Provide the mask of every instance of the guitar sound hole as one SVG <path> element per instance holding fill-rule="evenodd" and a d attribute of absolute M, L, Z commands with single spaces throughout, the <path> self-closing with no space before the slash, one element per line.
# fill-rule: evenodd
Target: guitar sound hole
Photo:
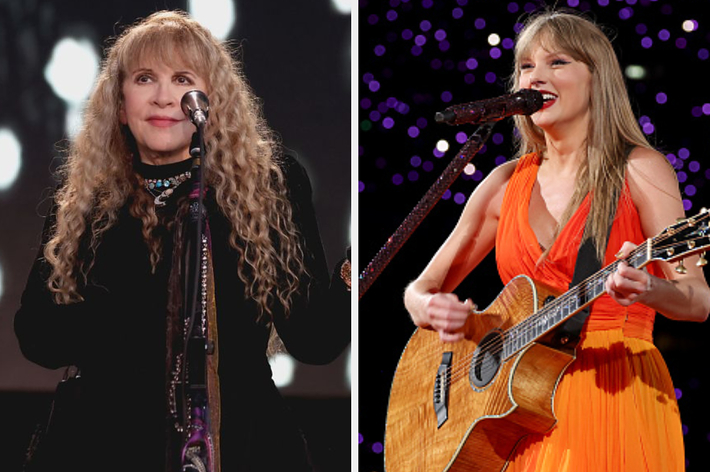
<path fill-rule="evenodd" d="M 503 341 L 502 333 L 498 331 L 491 331 L 481 340 L 474 354 L 470 365 L 469 374 L 469 378 L 474 388 L 481 389 L 487 386 L 495 377 L 500 367 L 502 355 Z"/>

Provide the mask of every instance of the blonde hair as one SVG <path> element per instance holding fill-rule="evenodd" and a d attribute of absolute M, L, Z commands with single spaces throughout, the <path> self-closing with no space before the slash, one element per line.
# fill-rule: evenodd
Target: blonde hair
<path fill-rule="evenodd" d="M 288 314 L 292 295 L 299 290 L 299 280 L 305 273 L 300 236 L 293 221 L 283 173 L 279 165 L 278 147 L 262 116 L 259 102 L 247 84 L 239 65 L 225 45 L 217 41 L 208 30 L 182 12 L 156 12 L 125 30 L 108 50 L 96 86 L 85 111 L 83 127 L 71 144 L 66 162 L 59 171 L 64 181 L 56 196 L 56 224 L 43 253 L 53 270 L 47 282 L 57 304 L 68 304 L 82 300 L 78 286 L 85 283 L 102 234 L 117 221 L 119 210 L 128 202 L 131 215 L 141 220 L 143 236 L 150 250 L 151 262 L 154 270 L 160 257 L 160 244 L 154 234 L 158 221 L 152 200 L 142 188 L 142 178 L 133 170 L 134 150 L 133 139 L 127 127 L 120 124 L 119 117 L 122 101 L 121 87 L 128 71 L 143 60 L 159 60 L 167 64 L 189 65 L 207 84 L 211 110 L 204 140 L 210 156 L 203 165 L 206 182 L 214 191 L 217 203 L 232 225 L 229 243 L 239 253 L 238 275 L 246 286 L 246 296 L 254 298 L 262 314 L 271 314 L 274 302 L 280 303 Z M 89 248 L 89 255 L 82 260 L 78 258 L 79 248 Z"/>
<path fill-rule="evenodd" d="M 515 49 L 515 68 L 511 83 L 511 90 L 518 90 L 521 63 L 535 47 L 562 51 L 586 65 L 591 73 L 590 119 L 586 142 L 586 158 L 578 171 L 575 190 L 570 202 L 562 217 L 556 233 L 565 225 L 588 193 L 592 192 L 591 206 L 584 237 L 594 239 L 598 257 L 603 260 L 608 234 L 608 228 L 624 185 L 626 165 L 630 148 L 636 146 L 651 148 L 640 128 L 633 113 L 618 60 L 609 40 L 601 29 L 591 21 L 576 14 L 554 11 L 546 11 L 530 18 L 518 36 Z M 534 124 L 530 116 L 515 116 L 515 122 L 520 135 L 518 142 L 518 155 L 534 152 L 540 155 L 546 150 L 544 131 Z"/>

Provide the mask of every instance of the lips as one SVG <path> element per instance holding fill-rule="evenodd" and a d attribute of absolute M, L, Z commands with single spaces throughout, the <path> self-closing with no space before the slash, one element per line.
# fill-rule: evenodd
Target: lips
<path fill-rule="evenodd" d="M 541 90 L 544 102 L 542 109 L 544 109 L 548 108 L 553 105 L 556 101 L 558 97 L 558 96 L 550 92 Z"/>
<path fill-rule="evenodd" d="M 174 126 L 184 120 L 180 119 L 176 119 L 168 116 L 150 116 L 147 120 L 151 125 L 159 127 L 167 127 Z"/>

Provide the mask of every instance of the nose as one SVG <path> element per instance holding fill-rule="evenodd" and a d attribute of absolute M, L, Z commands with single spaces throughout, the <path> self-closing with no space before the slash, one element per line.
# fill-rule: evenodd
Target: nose
<path fill-rule="evenodd" d="M 155 89 L 155 93 L 153 97 L 153 102 L 157 105 L 163 108 L 170 106 L 176 103 L 175 97 L 169 84 L 164 83 L 160 81 Z"/>

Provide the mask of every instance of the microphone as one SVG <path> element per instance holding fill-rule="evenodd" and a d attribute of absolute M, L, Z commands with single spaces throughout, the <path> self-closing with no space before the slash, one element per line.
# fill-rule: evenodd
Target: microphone
<path fill-rule="evenodd" d="M 528 115 L 535 113 L 543 107 L 544 100 L 541 92 L 531 89 L 522 89 L 515 93 L 494 98 L 447 107 L 444 111 L 436 113 L 435 118 L 436 123 L 446 123 L 452 125 L 457 125 L 467 123 L 475 124 L 498 121 L 509 116 L 521 114 Z"/>
<path fill-rule="evenodd" d="M 206 124 L 209 112 L 209 101 L 205 93 L 199 90 L 191 90 L 184 94 L 181 100 L 181 108 L 184 113 L 196 127 L 201 128 Z"/>

